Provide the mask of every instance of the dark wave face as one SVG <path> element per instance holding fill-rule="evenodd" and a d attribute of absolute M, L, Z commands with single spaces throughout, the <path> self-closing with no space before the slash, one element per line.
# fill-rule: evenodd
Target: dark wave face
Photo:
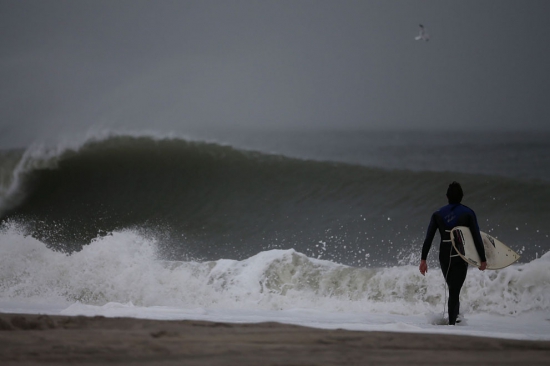
<path fill-rule="evenodd" d="M 352 265 L 392 265 L 412 255 L 418 258 L 424 234 L 432 212 L 446 203 L 445 194 L 447 185 L 454 180 L 461 181 L 465 191 L 464 203 L 476 210 L 482 231 L 491 233 L 523 255 L 522 261 L 529 261 L 549 250 L 550 184 L 543 182 L 529 182 L 489 176 L 440 172 L 391 171 L 347 164 L 303 160 L 242 150 L 211 143 L 144 137 L 116 136 L 87 142 L 76 150 L 67 149 L 50 157 L 28 157 L 10 192 L 5 193 L 2 220 L 13 220 L 24 223 L 29 233 L 56 249 L 67 252 L 79 250 L 94 238 L 123 228 L 137 228 L 158 238 L 165 258 L 173 260 L 213 260 L 221 258 L 243 259 L 265 250 L 293 248 L 308 255 Z M 436 242 L 432 254 L 438 250 Z"/>

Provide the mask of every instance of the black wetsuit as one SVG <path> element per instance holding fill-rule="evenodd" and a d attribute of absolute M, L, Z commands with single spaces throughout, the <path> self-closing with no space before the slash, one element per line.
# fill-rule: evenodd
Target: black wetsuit
<path fill-rule="evenodd" d="M 448 311 L 449 317 L 449 324 L 454 325 L 459 312 L 459 294 L 466 277 L 468 265 L 457 253 L 450 242 L 450 230 L 457 226 L 465 226 L 469 228 L 472 234 L 476 248 L 482 262 L 486 261 L 484 248 L 478 225 L 476 216 L 473 210 L 461 204 L 450 204 L 441 208 L 432 215 L 422 250 L 421 260 L 426 260 L 429 251 L 436 232 L 438 229 L 441 237 L 439 257 L 441 268 L 449 289 Z"/>

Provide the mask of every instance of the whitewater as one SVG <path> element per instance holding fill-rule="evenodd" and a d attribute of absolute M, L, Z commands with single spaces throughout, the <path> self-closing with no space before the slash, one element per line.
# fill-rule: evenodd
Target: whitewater
<path fill-rule="evenodd" d="M 77 145 L 3 153 L 2 158 L 2 222 L 0 228 L 0 312 L 18 313 L 202 320 L 228 322 L 257 322 L 272 321 L 331 329 L 456 334 L 519 339 L 550 340 L 550 251 L 547 227 L 549 190 L 544 174 L 535 180 L 472 171 L 449 172 L 433 167 L 427 171 L 406 165 L 385 169 L 365 161 L 361 164 L 345 153 L 333 161 L 312 159 L 294 150 L 294 154 L 265 153 L 225 144 L 141 135 L 109 135 L 90 138 Z M 461 294 L 461 309 L 465 319 L 459 326 L 445 326 L 446 288 L 436 258 L 437 244 L 429 255 L 430 270 L 424 278 L 417 269 L 421 244 L 430 213 L 443 203 L 432 191 L 440 191 L 457 175 L 465 183 L 484 231 L 498 233 L 503 241 L 522 254 L 522 261 L 502 270 L 482 272 L 471 267 Z M 396 147 L 395 156 L 410 148 L 409 142 L 392 142 L 385 145 Z M 504 215 L 496 209 L 504 205 L 509 209 Z M 387 156 L 377 160 L 380 166 L 389 161 Z"/>
<path fill-rule="evenodd" d="M 470 271 L 461 295 L 465 319 L 461 326 L 451 327 L 443 325 L 444 282 L 438 268 L 433 268 L 425 278 L 419 274 L 416 265 L 407 265 L 384 268 L 358 268 L 308 257 L 291 249 L 266 251 L 241 261 L 222 259 L 210 262 L 182 262 L 159 260 L 155 241 L 132 231 L 116 232 L 93 241 L 81 251 L 68 255 L 50 250 L 43 243 L 22 234 L 16 226 L 3 228 L 0 238 L 0 279 L 0 308 L 2 312 L 146 318 L 157 319 L 188 319 L 233 322 L 254 322 L 271 321 L 334 329 L 422 332 L 487 336 L 521 339 L 550 339 L 548 313 L 550 305 L 550 253 L 527 264 L 515 265 L 499 271 Z"/>

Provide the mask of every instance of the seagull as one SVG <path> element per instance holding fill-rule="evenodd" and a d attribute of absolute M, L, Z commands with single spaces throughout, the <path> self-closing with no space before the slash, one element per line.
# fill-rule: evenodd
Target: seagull
<path fill-rule="evenodd" d="M 430 36 L 429 35 L 426 31 L 423 25 L 421 24 L 419 24 L 420 29 L 419 34 L 419 35 L 415 37 L 415 40 L 418 40 L 429 41 Z"/>

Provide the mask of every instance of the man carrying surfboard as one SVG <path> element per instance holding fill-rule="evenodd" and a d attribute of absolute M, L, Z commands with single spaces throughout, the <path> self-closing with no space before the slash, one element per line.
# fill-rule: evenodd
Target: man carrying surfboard
<path fill-rule="evenodd" d="M 484 248 L 476 216 L 473 210 L 468 207 L 461 204 L 463 196 L 463 191 L 459 183 L 453 181 L 449 186 L 447 192 L 448 205 L 444 206 L 432 214 L 430 222 L 422 249 L 421 260 L 419 268 L 421 274 L 426 275 L 428 268 L 426 260 L 436 232 L 438 229 L 441 237 L 439 259 L 442 271 L 449 289 L 448 311 L 449 317 L 449 325 L 455 325 L 459 311 L 460 304 L 459 299 L 460 292 L 466 277 L 468 265 L 458 254 L 451 243 L 450 232 L 455 226 L 465 226 L 469 228 L 472 234 L 477 251 L 481 260 L 481 264 L 478 268 L 483 271 L 487 266 Z"/>

